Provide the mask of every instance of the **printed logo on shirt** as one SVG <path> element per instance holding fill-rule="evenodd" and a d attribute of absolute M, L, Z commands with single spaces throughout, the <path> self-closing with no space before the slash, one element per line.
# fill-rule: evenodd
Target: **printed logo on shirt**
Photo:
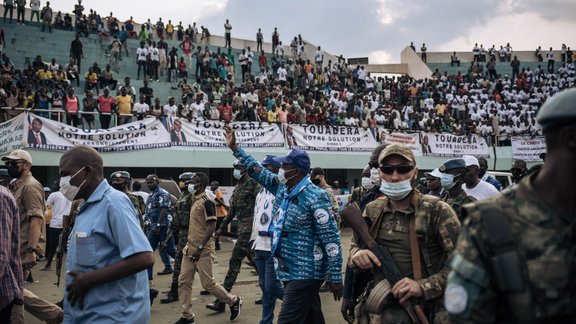
<path fill-rule="evenodd" d="M 261 215 L 260 219 L 260 223 L 263 225 L 268 223 L 270 219 L 270 216 L 265 212 Z"/>
<path fill-rule="evenodd" d="M 323 258 L 323 254 L 322 250 L 319 246 L 315 245 L 314 248 L 313 255 L 314 253 L 314 260 L 317 261 L 321 260 Z"/>
<path fill-rule="evenodd" d="M 330 243 L 326 245 L 326 252 L 329 257 L 335 257 L 338 255 L 339 251 L 338 245 L 335 243 Z"/>
<path fill-rule="evenodd" d="M 314 212 L 314 216 L 317 220 L 319 224 L 325 224 L 329 221 L 330 217 L 327 211 L 323 209 L 318 209 Z"/>

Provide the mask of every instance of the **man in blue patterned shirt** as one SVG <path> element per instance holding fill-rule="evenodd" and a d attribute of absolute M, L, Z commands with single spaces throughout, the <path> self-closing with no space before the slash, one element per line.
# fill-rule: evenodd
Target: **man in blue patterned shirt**
<path fill-rule="evenodd" d="M 273 218 L 269 230 L 272 241 L 271 253 L 274 257 L 278 277 L 286 287 L 281 309 L 278 318 L 278 323 L 325 323 L 322 311 L 318 290 L 328 275 L 335 300 L 340 300 L 342 293 L 342 256 L 340 238 L 336 222 L 333 217 L 330 199 L 325 191 L 312 184 L 308 175 L 310 167 L 310 160 L 306 151 L 292 150 L 287 156 L 274 159 L 282 165 L 277 175 L 266 169 L 254 158 L 237 146 L 234 132 L 230 127 L 226 127 L 226 140 L 229 147 L 245 168 L 247 173 L 275 196 L 274 206 L 272 212 Z"/>

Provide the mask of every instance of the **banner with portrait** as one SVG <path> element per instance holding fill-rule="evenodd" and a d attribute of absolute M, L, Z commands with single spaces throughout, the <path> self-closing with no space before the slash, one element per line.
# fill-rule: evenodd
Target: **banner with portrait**
<path fill-rule="evenodd" d="M 29 113 L 27 118 L 25 127 L 28 131 L 26 141 L 29 148 L 35 149 L 57 151 L 65 151 L 76 145 L 85 145 L 90 146 L 101 152 L 115 152 L 159 148 L 170 147 L 170 135 L 161 121 L 155 118 L 150 118 L 107 129 L 87 129 L 75 127 Z"/>
<path fill-rule="evenodd" d="M 468 136 L 464 135 L 457 135 L 445 133 L 420 133 L 420 141 L 421 151 L 423 156 L 459 157 L 463 155 L 472 155 L 478 157 L 490 158 L 490 148 L 483 137 L 476 135 L 472 135 Z"/>
<path fill-rule="evenodd" d="M 186 119 L 180 118 L 174 120 L 170 132 L 170 139 L 172 146 L 179 146 L 211 148 L 227 148 L 224 127 L 226 123 L 220 121 L 206 120 L 195 120 L 189 121 Z M 272 147 L 283 148 L 285 145 L 281 128 L 278 124 L 273 124 L 254 122 L 234 122 L 227 124 L 235 131 L 237 142 L 240 146 L 246 148 L 267 148 Z"/>
<path fill-rule="evenodd" d="M 378 144 L 373 133 L 369 129 L 365 129 L 360 127 L 338 126 L 317 125 L 285 125 L 285 133 L 287 145 L 289 149 L 295 148 L 303 150 L 316 151 L 370 152 Z"/>
<path fill-rule="evenodd" d="M 542 161 L 541 154 L 546 152 L 547 148 L 544 136 L 537 136 L 533 137 L 529 136 L 522 137 L 521 135 L 517 137 L 511 137 L 512 155 L 514 159 L 519 159 L 527 161 Z"/>

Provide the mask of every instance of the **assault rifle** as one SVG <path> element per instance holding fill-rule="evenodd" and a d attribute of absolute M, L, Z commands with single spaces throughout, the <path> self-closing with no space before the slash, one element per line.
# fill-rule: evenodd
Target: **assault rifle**
<path fill-rule="evenodd" d="M 382 275 L 389 283 L 387 289 L 389 289 L 402 279 L 403 277 L 396 263 L 392 257 L 388 248 L 380 245 L 371 237 L 368 227 L 356 202 L 352 203 L 342 210 L 340 213 L 342 220 L 348 223 L 365 247 L 371 251 L 377 256 L 381 263 L 380 268 L 375 268 L 375 272 Z M 415 298 L 410 298 L 408 301 L 401 305 L 404 309 L 412 322 L 416 324 L 430 324 L 421 306 Z M 374 288 L 373 293 L 378 289 Z"/>
<path fill-rule="evenodd" d="M 66 236 L 67 230 L 64 230 L 59 236 L 58 240 L 58 244 L 56 252 L 56 269 L 57 281 L 55 284 L 58 288 L 60 283 L 61 277 L 61 273 L 64 254 L 64 245 L 66 242 L 67 234 Z"/>

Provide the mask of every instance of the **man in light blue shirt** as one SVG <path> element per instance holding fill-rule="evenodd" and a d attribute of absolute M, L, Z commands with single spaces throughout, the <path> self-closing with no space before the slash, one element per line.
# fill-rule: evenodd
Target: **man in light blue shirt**
<path fill-rule="evenodd" d="M 140 227 L 138 216 L 129 199 L 125 194 L 112 188 L 103 177 L 103 161 L 99 154 L 92 148 L 85 146 L 76 146 L 61 156 L 60 163 L 60 190 L 69 200 L 84 199 L 85 203 L 81 206 L 69 238 L 69 248 L 66 263 L 66 287 L 64 301 L 64 323 L 150 323 L 150 312 L 149 287 L 145 269 L 153 265 L 154 261 L 151 247 Z"/>

